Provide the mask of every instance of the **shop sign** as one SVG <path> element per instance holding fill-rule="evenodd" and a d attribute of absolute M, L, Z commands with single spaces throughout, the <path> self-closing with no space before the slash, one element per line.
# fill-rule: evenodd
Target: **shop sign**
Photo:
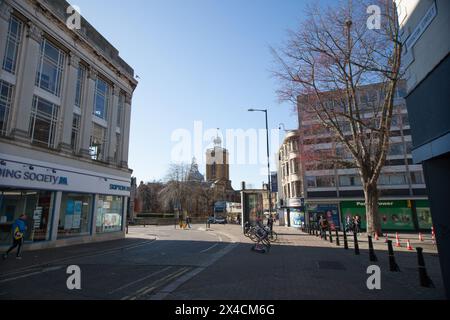
<path fill-rule="evenodd" d="M 53 185 L 68 185 L 68 178 L 66 177 L 59 176 L 47 174 L 38 173 L 27 171 L 7 169 L 0 169 L 0 177 L 5 178 L 10 178 L 18 180 L 28 181 L 32 181 L 41 182 Z"/>

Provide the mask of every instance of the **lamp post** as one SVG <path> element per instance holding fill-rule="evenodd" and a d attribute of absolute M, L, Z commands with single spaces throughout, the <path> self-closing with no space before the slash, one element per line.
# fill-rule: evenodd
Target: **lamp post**
<path fill-rule="evenodd" d="M 265 114 L 266 127 L 267 139 L 267 157 L 268 177 L 268 186 L 267 188 L 268 192 L 269 212 L 270 217 L 272 215 L 272 211 L 271 190 L 271 182 L 270 163 L 270 159 L 269 142 L 269 138 L 268 117 L 268 113 L 267 109 L 250 109 L 247 111 L 252 112 L 264 112 Z"/>

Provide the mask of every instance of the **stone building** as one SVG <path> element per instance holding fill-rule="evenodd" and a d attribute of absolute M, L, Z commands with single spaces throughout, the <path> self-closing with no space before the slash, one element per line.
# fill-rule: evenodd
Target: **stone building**
<path fill-rule="evenodd" d="M 2 0 L 0 4 L 0 240 L 0 245 L 8 245 L 10 225 L 22 212 L 28 216 L 27 248 L 31 249 L 122 238 L 125 233 L 125 222 L 130 193 L 131 171 L 128 167 L 128 154 L 132 95 L 137 85 L 132 68 L 119 56 L 119 52 L 82 17 L 80 30 L 69 28 L 67 24 L 69 3 L 63 0 Z"/>

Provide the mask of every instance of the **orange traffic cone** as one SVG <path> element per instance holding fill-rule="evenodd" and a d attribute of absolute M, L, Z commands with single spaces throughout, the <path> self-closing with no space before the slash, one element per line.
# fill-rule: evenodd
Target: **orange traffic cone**
<path fill-rule="evenodd" d="M 420 231 L 419 233 L 419 241 L 423 242 L 424 240 L 423 235 Z"/>
<path fill-rule="evenodd" d="M 410 243 L 410 241 L 408 238 L 407 243 L 407 250 L 408 250 L 412 251 L 413 249 Z"/>
<path fill-rule="evenodd" d="M 396 247 L 401 247 L 401 245 L 398 233 L 396 233 Z"/>

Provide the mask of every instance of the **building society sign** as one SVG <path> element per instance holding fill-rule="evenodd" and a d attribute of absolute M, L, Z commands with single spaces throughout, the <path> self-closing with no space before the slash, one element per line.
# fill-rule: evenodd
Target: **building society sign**
<path fill-rule="evenodd" d="M 53 185 L 68 185 L 68 178 L 54 175 L 37 173 L 33 172 L 17 170 L 5 169 L 0 169 L 0 177 L 26 181 L 33 181 L 45 183 Z"/>

